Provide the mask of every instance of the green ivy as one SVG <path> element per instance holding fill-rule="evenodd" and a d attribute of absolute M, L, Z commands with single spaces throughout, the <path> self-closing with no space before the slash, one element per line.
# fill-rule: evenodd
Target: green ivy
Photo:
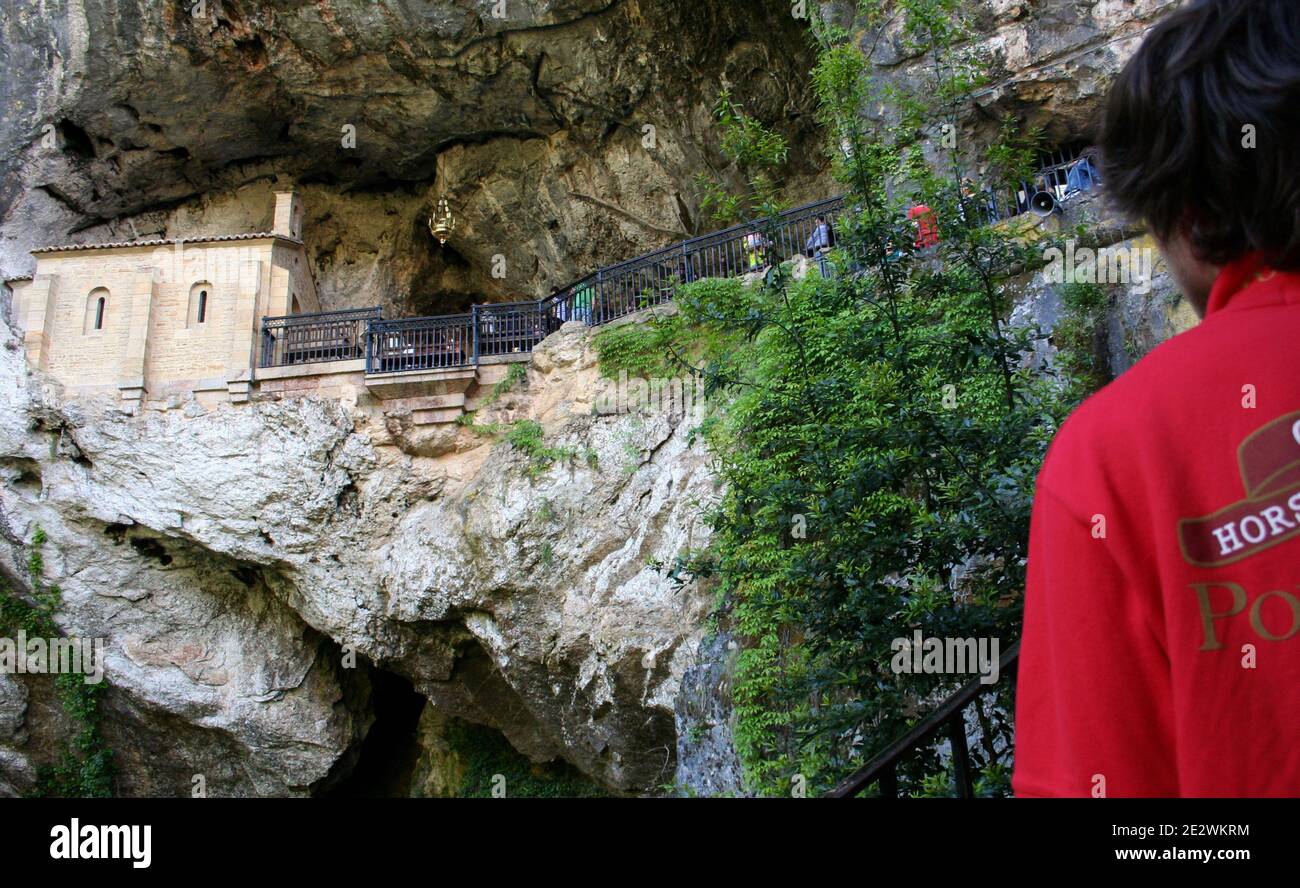
<path fill-rule="evenodd" d="M 779 196 L 781 185 L 779 173 L 788 156 L 788 145 L 784 138 L 765 127 L 760 121 L 746 113 L 743 106 L 734 100 L 729 90 L 723 90 L 717 99 L 714 114 L 722 129 L 722 149 L 746 177 L 748 186 L 745 193 L 740 195 L 731 194 L 719 183 L 716 176 L 700 174 L 695 178 L 700 191 L 700 208 L 719 226 L 743 219 L 770 217 L 785 207 Z"/>
<path fill-rule="evenodd" d="M 38 769 L 36 785 L 30 794 L 35 797 L 108 797 L 112 795 L 112 751 L 106 746 L 101 730 L 100 700 L 107 687 L 107 679 L 87 685 L 82 674 L 56 674 L 54 681 L 57 698 L 65 714 L 76 727 L 73 736 L 65 741 L 55 762 Z M 6 586 L 0 583 L 0 622 L 6 635 L 15 635 L 21 628 L 28 636 L 50 639 L 62 635 L 52 616 L 61 605 L 61 591 L 56 584 L 46 584 L 44 580 L 43 546 L 48 541 L 45 532 L 38 527 L 28 548 L 27 569 L 33 604 L 24 600 Z"/>
<path fill-rule="evenodd" d="M 497 438 L 506 433 L 508 427 L 499 423 L 477 423 L 476 418 L 476 413 L 471 411 L 464 413 L 456 419 L 457 424 L 482 437 Z"/>
<path fill-rule="evenodd" d="M 1053 340 L 1058 350 L 1058 359 L 1069 377 L 1078 380 L 1086 391 L 1096 390 L 1112 380 L 1107 354 L 1107 321 L 1111 305 L 1111 297 L 1106 288 L 1098 284 L 1072 283 L 1061 287 L 1063 313 L 1053 331 Z"/>
<path fill-rule="evenodd" d="M 624 372 L 628 377 L 646 379 L 675 377 L 694 370 L 695 365 L 704 354 L 720 351 L 729 334 L 700 324 L 688 323 L 677 313 L 657 316 L 640 323 L 616 325 L 599 330 L 593 338 L 600 371 L 604 377 L 615 380 Z M 738 291 L 740 281 L 732 279 L 710 279 L 699 282 L 694 286 Z"/>
<path fill-rule="evenodd" d="M 519 383 L 526 378 L 526 363 L 516 362 L 509 364 L 506 376 L 494 385 L 487 396 L 482 400 L 480 407 L 492 406 Z"/>
<path fill-rule="evenodd" d="M 681 322 L 677 314 L 652 318 L 643 323 L 617 325 L 600 330 L 593 338 L 601 373 L 608 378 L 616 380 L 623 371 L 630 377 L 650 378 L 667 376 L 674 371 L 669 350 L 681 334 Z"/>
<path fill-rule="evenodd" d="M 585 454 L 575 448 L 550 446 L 545 444 L 542 425 L 534 420 L 520 420 L 512 425 L 505 439 L 512 447 L 525 453 L 530 457 L 528 473 L 534 479 L 556 462 L 570 461 Z M 586 451 L 585 455 L 589 464 L 594 463 L 594 451 Z"/>

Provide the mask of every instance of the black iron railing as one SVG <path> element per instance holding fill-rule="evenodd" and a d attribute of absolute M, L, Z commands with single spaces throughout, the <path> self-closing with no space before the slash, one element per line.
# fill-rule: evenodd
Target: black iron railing
<path fill-rule="evenodd" d="M 569 320 L 596 326 L 673 299 L 680 284 L 706 277 L 731 277 L 754 271 L 807 250 L 818 216 L 832 226 L 844 203 L 841 197 L 811 203 L 782 213 L 773 220 L 747 223 L 678 243 L 596 271 L 541 300 L 475 305 L 469 314 L 371 322 L 367 373 L 384 373 L 415 369 L 442 369 L 477 363 L 481 358 L 531 352 L 539 342 Z"/>
<path fill-rule="evenodd" d="M 366 357 L 368 374 L 417 369 L 442 369 L 477 363 L 483 357 L 532 352 L 536 344 L 569 320 L 596 326 L 672 300 L 680 284 L 707 277 L 735 277 L 810 251 L 807 246 L 820 217 L 831 227 L 843 208 L 842 196 L 807 204 L 779 214 L 773 219 L 745 223 L 685 241 L 600 269 L 541 300 L 475 305 L 469 314 L 382 321 L 378 309 L 323 313 L 264 319 L 261 367 Z"/>
<path fill-rule="evenodd" d="M 371 321 L 367 332 L 365 351 L 366 373 L 386 373 L 417 370 L 449 369 L 474 364 L 476 357 L 475 327 L 472 314 Z"/>
<path fill-rule="evenodd" d="M 809 203 L 781 213 L 771 220 L 755 220 L 681 242 L 602 269 L 563 288 L 543 302 L 555 305 L 550 314 L 562 320 L 581 320 L 595 326 L 671 300 L 679 285 L 703 278 L 740 276 L 812 251 L 807 248 L 820 217 L 832 228 L 845 203 L 842 196 Z"/>
<path fill-rule="evenodd" d="M 906 734 L 825 795 L 834 798 L 854 797 L 863 793 L 873 785 L 878 784 L 880 797 L 894 798 L 899 795 L 898 767 L 907 758 L 927 748 L 938 739 L 940 732 L 946 732 L 951 748 L 951 759 L 957 794 L 964 798 L 974 797 L 973 767 L 968 743 L 965 711 L 985 694 L 996 692 L 1002 685 L 1002 680 L 1013 680 L 1018 662 L 1019 644 L 1018 640 L 999 660 L 999 683 L 989 685 L 976 678 L 946 699 Z"/>
<path fill-rule="evenodd" d="M 1065 203 L 1072 191 L 1069 179 L 1071 172 L 1086 156 L 1077 146 L 1067 146 L 1042 154 L 1039 159 L 1039 166 L 1032 180 L 1019 182 L 1013 187 L 997 191 L 986 188 L 972 197 L 987 221 L 994 222 L 1031 212 L 1038 212 L 1041 216 L 1049 211 L 1048 206 L 1035 207 L 1034 197 L 1040 193 L 1049 194 L 1057 205 Z"/>
<path fill-rule="evenodd" d="M 801 254 L 811 256 L 819 217 L 834 231 L 835 221 L 845 208 L 843 195 L 789 209 L 770 219 L 747 222 L 681 242 L 596 271 L 541 300 L 475 305 L 469 314 L 382 321 L 378 308 L 264 319 L 261 367 L 367 357 L 367 373 L 382 373 L 410 369 L 440 369 L 475 364 L 480 358 L 531 352 L 538 342 L 569 320 L 596 326 L 672 300 L 679 285 L 703 278 L 735 277 L 759 270 Z M 1034 192 L 1040 185 L 1060 199 L 1065 195 L 1068 172 L 1079 159 L 1070 151 L 1047 157 L 1037 180 L 1003 195 L 987 190 L 973 196 L 978 213 L 992 222 L 1030 210 Z"/>
<path fill-rule="evenodd" d="M 263 318 L 260 367 L 272 367 L 310 363 L 360 359 L 364 357 L 366 329 L 369 322 L 381 319 L 381 309 L 370 308 Z"/>
<path fill-rule="evenodd" d="M 473 315 L 476 320 L 478 350 L 475 357 L 531 352 L 535 345 L 560 326 L 561 322 L 549 312 L 543 300 L 522 302 L 479 305 L 473 307 Z"/>

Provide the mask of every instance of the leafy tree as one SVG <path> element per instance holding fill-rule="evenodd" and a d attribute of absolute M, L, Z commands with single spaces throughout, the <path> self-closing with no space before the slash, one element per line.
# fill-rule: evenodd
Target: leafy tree
<path fill-rule="evenodd" d="M 820 57 L 812 76 L 838 177 L 850 191 L 832 260 L 836 274 L 793 279 L 788 265 L 772 267 L 758 287 L 713 280 L 686 285 L 679 295 L 683 324 L 713 331 L 713 345 L 699 371 L 726 406 L 702 427 L 726 485 L 710 550 L 674 567 L 719 578 L 720 620 L 743 640 L 735 689 L 738 748 L 754 790 L 783 795 L 800 774 L 814 790 L 828 787 L 906 731 L 928 708 L 971 676 L 895 673 L 895 638 L 997 637 L 1004 652 L 1018 636 L 1032 488 L 1045 448 L 1078 391 L 1028 360 L 1037 332 L 1008 326 L 1007 280 L 1041 259 L 1024 226 L 992 224 L 983 191 L 1014 185 L 1033 151 L 1021 141 L 1006 140 L 988 154 L 986 182 L 973 187 L 968 171 L 978 166 L 956 139 L 959 103 L 982 82 L 978 58 L 959 50 L 966 36 L 957 0 L 900 0 L 891 7 L 862 0 L 866 38 L 814 21 Z M 925 62 L 929 80 L 911 94 L 872 78 L 865 46 L 899 20 L 903 38 Z M 1010 741 L 1007 699 L 980 709 L 981 737 L 974 750 L 982 795 L 1004 791 Z M 754 121 L 733 115 L 724 148 L 738 160 L 776 157 L 753 148 L 769 144 Z M 910 792 L 933 795 L 950 782 L 932 749 L 901 775 Z M 899 111 L 896 124 L 870 130 L 861 110 L 883 101 Z M 928 206 L 939 243 L 920 238 L 908 209 Z"/>
<path fill-rule="evenodd" d="M 714 113 L 722 128 L 722 151 L 746 177 L 747 186 L 745 194 L 735 195 L 711 177 L 702 174 L 696 177 L 701 191 L 701 207 L 715 223 L 725 224 L 742 219 L 770 218 L 785 208 L 780 198 L 780 169 L 788 157 L 788 144 L 783 137 L 763 126 L 761 122 L 746 113 L 742 105 L 734 101 L 729 90 L 722 90 L 716 103 Z"/>

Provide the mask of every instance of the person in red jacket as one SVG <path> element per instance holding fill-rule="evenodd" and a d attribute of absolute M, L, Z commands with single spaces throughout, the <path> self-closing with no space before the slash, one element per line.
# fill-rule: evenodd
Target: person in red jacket
<path fill-rule="evenodd" d="M 1128 214 L 1145 219 L 1186 298 L 1204 319 L 1197 327 L 1171 339 L 1082 406 L 1062 427 L 1039 474 L 1031 527 L 1025 614 L 1017 691 L 1014 790 L 1018 796 L 1300 796 L 1300 112 L 1300 4 L 1294 0 L 1193 0 L 1157 24 L 1118 79 L 1108 101 L 1100 147 L 1104 187 Z"/>
<path fill-rule="evenodd" d="M 940 241 L 937 219 L 932 209 L 927 204 L 918 204 L 910 208 L 907 214 L 907 218 L 913 225 L 915 229 L 914 248 L 919 251 L 938 245 Z"/>

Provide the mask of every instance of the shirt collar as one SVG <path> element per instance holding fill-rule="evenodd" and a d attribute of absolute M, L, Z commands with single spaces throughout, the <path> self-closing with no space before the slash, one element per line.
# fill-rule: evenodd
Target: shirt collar
<path fill-rule="evenodd" d="M 1252 253 L 1224 267 L 1216 279 L 1209 296 L 1205 316 L 1209 316 L 1225 309 L 1236 294 L 1273 274 L 1266 266 L 1262 254 Z"/>

